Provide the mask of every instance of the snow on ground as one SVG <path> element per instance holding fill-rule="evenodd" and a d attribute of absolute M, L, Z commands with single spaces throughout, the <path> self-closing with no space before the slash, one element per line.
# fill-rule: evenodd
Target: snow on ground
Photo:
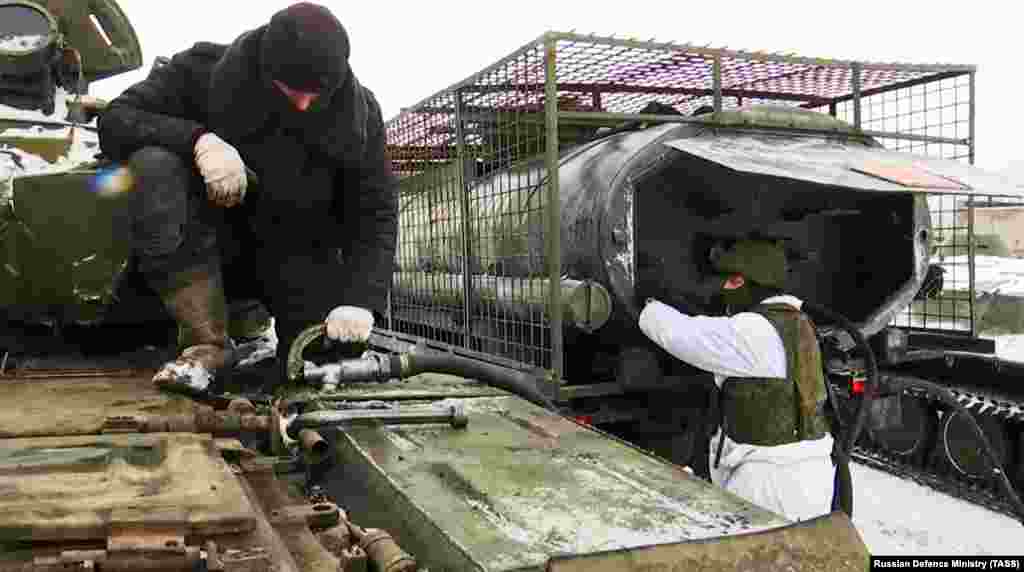
<path fill-rule="evenodd" d="M 995 293 L 1014 296 L 1024 296 L 1024 259 L 1004 257 L 977 255 L 975 259 L 975 288 L 978 293 Z M 969 285 L 968 256 L 955 256 L 933 261 L 941 264 L 947 271 L 944 277 L 944 288 L 948 290 L 966 290 Z"/>
<path fill-rule="evenodd" d="M 862 465 L 853 464 L 851 468 L 854 486 L 854 522 L 872 555 L 1024 555 L 1024 525 L 1013 519 L 917 484 Z M 1024 362 L 1024 334 L 995 336 L 998 356 Z"/>
<path fill-rule="evenodd" d="M 1024 334 L 1012 334 L 1014 335 L 995 336 L 997 355 L 1005 359 L 1024 362 Z M 986 337 L 983 333 L 981 337 Z"/>
<path fill-rule="evenodd" d="M 851 468 L 854 487 L 854 523 L 872 555 L 1024 555 L 1024 525 L 1008 517 L 917 484 L 862 465 L 853 464 Z"/>

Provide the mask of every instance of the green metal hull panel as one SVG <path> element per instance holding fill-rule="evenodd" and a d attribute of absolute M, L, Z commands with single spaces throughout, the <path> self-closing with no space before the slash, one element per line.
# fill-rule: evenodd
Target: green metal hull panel
<path fill-rule="evenodd" d="M 0 254 L 0 297 L 10 316 L 31 320 L 43 315 L 69 322 L 91 323 L 99 320 L 113 299 L 116 282 L 126 267 L 129 254 L 129 235 L 128 220 L 120 214 L 127 212 L 130 193 L 105 196 L 92 191 L 96 170 L 82 169 L 74 171 L 16 178 L 14 182 L 13 207 L 3 221 Z"/>
<path fill-rule="evenodd" d="M 719 537 L 786 526 L 788 521 L 694 477 L 678 467 L 515 397 L 483 397 L 457 400 L 466 408 L 470 426 L 461 430 L 432 425 L 355 428 L 335 434 L 337 457 L 346 482 L 343 490 L 331 491 L 355 518 L 372 526 L 387 527 L 432 570 L 542 570 L 552 554 L 586 553 L 689 540 Z"/>

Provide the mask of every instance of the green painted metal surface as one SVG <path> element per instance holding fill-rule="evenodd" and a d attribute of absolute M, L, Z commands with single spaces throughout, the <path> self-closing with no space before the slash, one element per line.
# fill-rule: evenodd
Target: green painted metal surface
<path fill-rule="evenodd" d="M 702 538 L 712 538 L 785 526 L 787 521 L 690 475 L 680 468 L 515 397 L 459 398 L 469 417 L 469 427 L 460 431 L 446 426 L 393 426 L 351 429 L 335 435 L 339 467 L 347 484 L 333 492 L 357 520 L 389 529 L 432 570 L 541 570 L 552 554 L 585 553 Z"/>
<path fill-rule="evenodd" d="M 0 91 L 0 306 L 5 318 L 33 323 L 95 323 L 103 320 L 114 299 L 116 286 L 127 264 L 130 242 L 127 215 L 132 181 L 101 173 L 106 166 L 96 160 L 98 144 L 94 125 L 71 123 L 70 110 L 87 105 L 74 94 L 84 92 L 89 82 L 137 69 L 142 65 L 141 51 L 134 29 L 115 0 L 0 0 L 6 19 L 0 33 L 9 46 L 39 46 L 34 52 L 6 49 L 0 62 L 10 76 Z M 76 121 L 91 121 L 93 117 L 78 115 Z M 95 113 L 104 107 L 93 100 Z M 48 44 L 41 34 L 49 29 Z"/>
<path fill-rule="evenodd" d="M 100 320 L 113 298 L 116 281 L 126 266 L 129 254 L 128 223 L 122 215 L 127 212 L 128 193 L 105 197 L 92 191 L 95 170 L 86 168 L 68 172 L 19 178 L 14 181 L 13 206 L 4 216 L 1 239 L 4 247 L 0 256 L 0 291 L 10 316 L 29 318 L 48 313 L 65 321 L 89 323 Z"/>

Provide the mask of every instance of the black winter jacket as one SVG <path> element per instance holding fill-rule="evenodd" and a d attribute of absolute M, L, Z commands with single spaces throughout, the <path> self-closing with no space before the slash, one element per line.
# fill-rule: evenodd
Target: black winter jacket
<path fill-rule="evenodd" d="M 352 72 L 333 94 L 320 96 L 306 112 L 291 111 L 287 100 L 261 71 L 258 48 L 265 26 L 244 34 L 229 46 L 200 42 L 153 70 L 149 77 L 113 100 L 99 122 L 100 149 L 113 160 L 124 160 L 141 147 L 160 146 L 193 160 L 193 141 L 198 128 L 210 130 L 237 148 L 247 166 L 258 174 L 260 183 L 229 216 L 243 216 L 266 247 L 282 252 L 324 247 L 340 247 L 344 255 L 343 276 L 300 277 L 296 279 L 340 279 L 339 289 L 348 292 L 342 303 L 363 306 L 383 313 L 393 266 L 397 229 L 397 182 L 385 153 L 385 137 L 380 108 L 371 91 L 360 85 Z"/>

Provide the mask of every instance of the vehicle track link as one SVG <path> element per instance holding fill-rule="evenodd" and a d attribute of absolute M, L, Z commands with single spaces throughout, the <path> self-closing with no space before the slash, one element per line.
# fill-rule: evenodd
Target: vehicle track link
<path fill-rule="evenodd" d="M 860 464 L 874 468 L 990 510 L 1024 522 L 1024 515 L 1017 511 L 1014 504 L 1000 488 L 995 476 L 974 477 L 961 474 L 957 471 L 944 466 L 939 460 L 939 455 L 928 454 L 922 462 L 891 453 L 872 443 L 871 439 L 861 439 L 851 454 L 851 458 Z M 900 391 L 906 396 L 922 400 L 932 410 L 949 408 L 941 398 L 943 392 L 950 396 L 967 411 L 979 417 L 988 417 L 1002 423 L 1024 423 L 1024 404 L 1012 402 L 1000 396 L 948 386 L 939 383 L 903 375 L 882 374 L 886 379 L 885 387 L 889 391 Z M 932 449 L 942 446 L 941 437 L 937 437 Z M 998 470 L 1006 471 L 1009 467 L 1003 466 Z M 1017 483 L 1017 495 L 1021 492 Z"/>

